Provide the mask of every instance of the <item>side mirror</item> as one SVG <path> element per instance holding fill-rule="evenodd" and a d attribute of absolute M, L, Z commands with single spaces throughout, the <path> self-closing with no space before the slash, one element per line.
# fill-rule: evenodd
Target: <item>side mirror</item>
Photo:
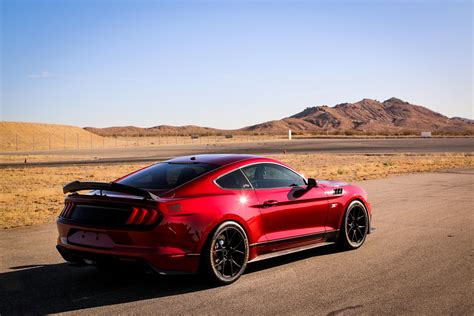
<path fill-rule="evenodd" d="M 313 178 L 308 178 L 307 181 L 307 188 L 310 189 L 314 187 L 318 187 L 318 181 Z"/>

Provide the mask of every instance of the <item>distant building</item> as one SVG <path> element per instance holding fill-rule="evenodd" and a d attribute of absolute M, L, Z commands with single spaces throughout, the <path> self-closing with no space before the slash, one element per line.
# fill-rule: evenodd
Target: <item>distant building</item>
<path fill-rule="evenodd" d="M 421 137 L 424 138 L 428 138 L 432 137 L 432 133 L 428 131 L 424 131 L 426 132 L 421 132 Z"/>
<path fill-rule="evenodd" d="M 292 133 L 291 129 L 289 129 L 288 134 L 288 139 L 291 140 L 292 138 Z"/>

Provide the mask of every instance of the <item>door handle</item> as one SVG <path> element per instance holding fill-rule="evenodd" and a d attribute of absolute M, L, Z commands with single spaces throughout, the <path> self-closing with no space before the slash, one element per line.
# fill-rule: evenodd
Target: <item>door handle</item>
<path fill-rule="evenodd" d="M 263 207 L 268 207 L 273 206 L 279 203 L 278 202 L 277 200 L 267 200 L 265 201 L 264 201 L 263 205 L 265 206 Z"/>

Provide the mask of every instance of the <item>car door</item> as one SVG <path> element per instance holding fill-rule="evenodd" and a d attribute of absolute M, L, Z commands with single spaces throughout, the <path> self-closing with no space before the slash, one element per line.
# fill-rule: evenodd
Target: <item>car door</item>
<path fill-rule="evenodd" d="M 242 168 L 242 170 L 254 188 L 258 199 L 264 230 L 272 251 L 293 246 L 297 244 L 311 242 L 322 239 L 325 228 L 325 224 L 328 208 L 327 198 L 322 189 L 315 187 L 308 189 L 303 177 L 286 167 L 275 163 L 259 163 Z"/>

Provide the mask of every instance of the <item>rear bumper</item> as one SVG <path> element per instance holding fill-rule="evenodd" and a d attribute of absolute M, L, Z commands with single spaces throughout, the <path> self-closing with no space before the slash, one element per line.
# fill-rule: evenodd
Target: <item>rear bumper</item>
<path fill-rule="evenodd" d="M 56 247 L 59 252 L 66 261 L 75 262 L 80 262 L 85 260 L 94 262 L 103 261 L 124 261 L 142 263 L 148 265 L 154 270 L 161 274 L 169 274 L 192 273 L 197 272 L 199 264 L 199 254 L 195 254 L 180 248 L 160 245 L 156 231 L 121 231 L 84 227 L 68 224 L 58 220 L 57 223 L 59 234 Z M 106 247 L 98 242 L 88 241 L 87 244 L 79 244 L 71 242 L 70 237 L 73 232 L 86 231 L 89 233 L 96 233 L 101 236 L 103 234 L 110 237 L 112 241 Z"/>

